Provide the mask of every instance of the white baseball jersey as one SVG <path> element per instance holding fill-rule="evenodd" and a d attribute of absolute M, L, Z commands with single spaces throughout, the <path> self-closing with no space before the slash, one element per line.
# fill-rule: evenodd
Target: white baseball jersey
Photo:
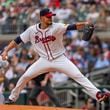
<path fill-rule="evenodd" d="M 65 32 L 67 28 L 67 25 L 60 23 L 53 23 L 51 26 L 45 29 L 41 29 L 39 28 L 39 24 L 34 25 L 29 27 L 26 31 L 21 34 L 20 36 L 23 42 L 26 43 L 30 41 L 31 42 L 33 46 L 35 51 L 42 57 L 47 58 L 45 59 L 51 60 L 56 58 L 61 55 L 65 52 L 65 48 L 64 48 L 62 40 L 63 40 L 63 35 Z"/>

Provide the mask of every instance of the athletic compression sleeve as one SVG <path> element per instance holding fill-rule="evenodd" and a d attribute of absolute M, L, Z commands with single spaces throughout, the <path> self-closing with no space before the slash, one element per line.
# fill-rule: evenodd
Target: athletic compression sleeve
<path fill-rule="evenodd" d="M 20 44 L 22 41 L 19 35 L 16 39 L 13 40 L 17 43 L 15 44 Z"/>
<path fill-rule="evenodd" d="M 77 30 L 77 28 L 76 24 L 70 24 L 69 26 L 68 24 L 67 31 L 72 30 Z"/>

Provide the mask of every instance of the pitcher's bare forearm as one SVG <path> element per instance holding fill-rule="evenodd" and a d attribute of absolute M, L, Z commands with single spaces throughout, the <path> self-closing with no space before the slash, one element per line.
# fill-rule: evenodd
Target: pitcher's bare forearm
<path fill-rule="evenodd" d="M 11 41 L 3 51 L 1 55 L 2 56 L 2 60 L 7 60 L 8 58 L 8 52 L 12 49 L 16 47 L 18 47 L 16 46 L 22 42 L 22 41 L 19 35 L 17 38 Z"/>
<path fill-rule="evenodd" d="M 12 49 L 17 47 L 17 45 L 15 41 L 13 41 L 15 40 L 11 41 L 7 47 L 6 47 L 4 51 L 8 52 Z"/>
<path fill-rule="evenodd" d="M 3 51 L 1 55 L 2 56 L 2 60 L 7 60 L 8 58 L 8 53 L 9 51 L 17 46 L 16 42 L 14 40 L 12 41 L 8 44 L 8 45 Z"/>

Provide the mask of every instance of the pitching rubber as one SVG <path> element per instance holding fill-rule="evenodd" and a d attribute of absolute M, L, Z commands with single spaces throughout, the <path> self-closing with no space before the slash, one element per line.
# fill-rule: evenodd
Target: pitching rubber
<path fill-rule="evenodd" d="M 22 105 L 0 105 L 0 110 L 81 110 L 83 109 L 79 109 L 65 108 L 52 107 L 48 107 L 36 106 L 28 106 L 24 105 L 26 106 Z"/>

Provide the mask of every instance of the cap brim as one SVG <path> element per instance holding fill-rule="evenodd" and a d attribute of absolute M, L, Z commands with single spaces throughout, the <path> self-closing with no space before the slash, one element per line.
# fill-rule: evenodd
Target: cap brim
<path fill-rule="evenodd" d="M 56 14 L 52 13 L 50 13 L 44 16 L 49 17 L 56 16 Z"/>

